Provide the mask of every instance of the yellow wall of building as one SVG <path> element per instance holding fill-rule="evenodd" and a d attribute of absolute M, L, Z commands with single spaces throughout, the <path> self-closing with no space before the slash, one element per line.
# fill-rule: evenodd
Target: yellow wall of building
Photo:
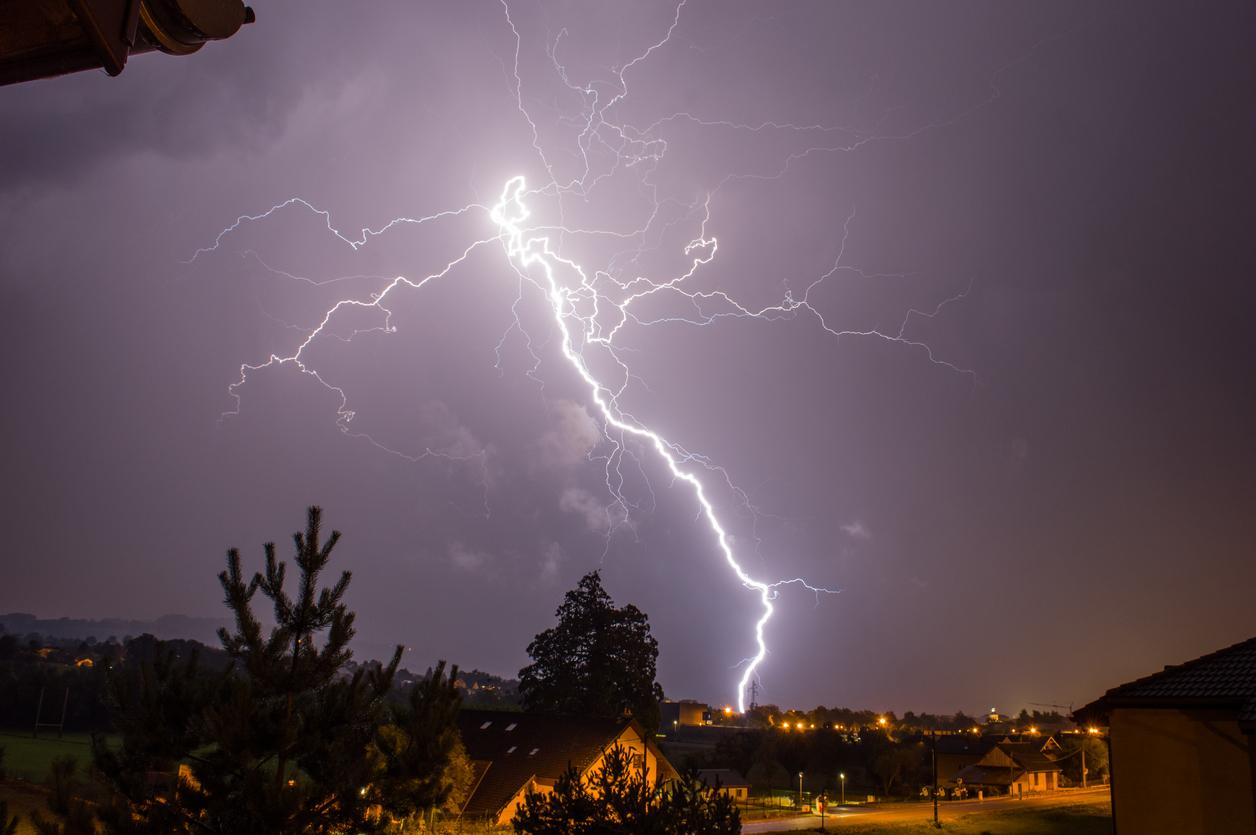
<path fill-rule="evenodd" d="M 1232 714 L 1215 711 L 1186 711 L 1162 709 L 1114 709 L 1110 716 L 1111 766 L 1116 833 L 1124 835 L 1256 835 L 1256 804 L 1253 797 L 1251 739 L 1241 732 Z"/>

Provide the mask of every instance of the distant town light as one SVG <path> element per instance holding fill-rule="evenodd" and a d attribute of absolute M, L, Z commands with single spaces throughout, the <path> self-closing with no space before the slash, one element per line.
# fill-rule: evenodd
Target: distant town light
<path fill-rule="evenodd" d="M 886 717 L 882 716 L 878 718 L 878 725 L 884 727 L 889 723 Z"/>

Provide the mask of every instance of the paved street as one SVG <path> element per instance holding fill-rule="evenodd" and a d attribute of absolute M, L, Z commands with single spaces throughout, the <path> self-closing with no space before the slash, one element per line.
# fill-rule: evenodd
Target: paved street
<path fill-rule="evenodd" d="M 1039 808 L 1101 802 L 1110 794 L 1107 786 L 1095 789 L 1069 790 L 1028 797 L 1021 800 L 994 798 L 983 800 L 946 801 L 939 805 L 939 818 L 944 821 L 952 821 L 964 815 L 979 811 L 1028 807 Z M 932 819 L 932 806 L 924 803 L 887 803 L 874 806 L 848 807 L 834 810 L 826 816 L 826 828 L 838 829 L 843 820 L 856 819 L 868 822 L 900 823 Z M 816 814 L 795 817 L 746 822 L 741 830 L 745 833 L 768 833 L 819 829 L 821 819 Z"/>

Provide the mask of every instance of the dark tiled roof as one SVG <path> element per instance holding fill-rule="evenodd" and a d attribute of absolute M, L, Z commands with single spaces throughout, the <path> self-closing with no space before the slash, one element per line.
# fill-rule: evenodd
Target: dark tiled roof
<path fill-rule="evenodd" d="M 980 737 L 965 735 L 949 735 L 936 738 L 937 753 L 947 755 L 957 755 L 982 756 L 995 746 L 997 739 L 990 737 Z"/>
<path fill-rule="evenodd" d="M 503 711 L 463 709 L 459 715 L 459 727 L 468 756 L 482 773 L 464 809 L 464 814 L 478 816 L 497 815 L 517 792 L 531 780 L 551 783 L 572 766 L 583 773 L 632 722 L 631 718 L 605 719 L 554 716 Z"/>
<path fill-rule="evenodd" d="M 1043 753 L 1037 743 L 1002 743 L 997 746 L 1010 756 L 1020 766 L 1029 772 L 1058 771 L 1062 770 L 1057 762 Z"/>
<path fill-rule="evenodd" d="M 980 765 L 974 764 L 961 769 L 955 776 L 955 780 L 971 785 L 998 786 L 1009 786 L 1015 778 L 1020 776 L 1024 771 L 1005 767 Z"/>
<path fill-rule="evenodd" d="M 1075 715 L 1083 719 L 1104 716 L 1114 707 L 1228 707 L 1237 709 L 1239 721 L 1255 731 L 1256 727 L 1256 637 L 1179 665 L 1165 667 L 1163 671 L 1111 689 L 1101 698 L 1077 711 Z"/>
<path fill-rule="evenodd" d="M 749 787 L 749 784 L 739 772 L 733 769 L 719 768 L 717 769 L 699 769 L 698 775 L 708 786 L 715 787 L 718 783 L 721 788 Z"/>

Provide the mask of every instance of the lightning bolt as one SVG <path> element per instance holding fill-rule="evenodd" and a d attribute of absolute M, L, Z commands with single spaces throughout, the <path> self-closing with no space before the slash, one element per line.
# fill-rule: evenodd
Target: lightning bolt
<path fill-rule="evenodd" d="M 629 458 L 644 472 L 627 440 L 653 451 L 674 480 L 689 486 L 699 513 L 729 571 L 756 596 L 760 609 L 753 626 L 755 653 L 741 662 L 735 702 L 744 713 L 747 690 L 768 653 L 766 630 L 782 588 L 795 585 L 819 596 L 838 593 L 798 577 L 770 581 L 752 575 L 741 561 L 702 476 L 718 478 L 755 520 L 755 553 L 760 512 L 720 465 L 658 432 L 628 411 L 621 399 L 631 384 L 648 385 L 631 371 L 616 340 L 626 326 L 648 327 L 665 324 L 705 327 L 727 318 L 772 322 L 805 318 L 833 337 L 883 340 L 916 352 L 944 370 L 972 377 L 974 372 L 936 354 L 928 344 L 909 335 L 912 320 L 934 318 L 967 296 L 971 286 L 928 309 L 909 308 L 896 330 L 836 328 L 812 299 L 817 288 L 841 273 L 864 279 L 891 279 L 903 276 L 868 273 L 843 263 L 854 211 L 843 222 L 840 248 L 831 266 L 796 293 L 787 288 L 778 302 L 764 306 L 747 305 L 725 290 L 690 290 L 690 280 L 717 257 L 720 241 L 712 232 L 713 202 L 732 181 L 780 179 L 817 154 L 853 151 L 875 140 L 906 140 L 954 120 L 929 122 L 909 131 L 893 135 L 835 126 L 768 122 L 748 124 L 675 112 L 640 128 L 614 119 L 615 108 L 629 97 L 628 74 L 667 46 L 680 27 L 687 0 L 679 0 L 661 37 L 610 73 L 611 81 L 575 82 L 558 55 L 568 31 L 563 28 L 545 48 L 556 77 L 582 103 L 577 126 L 578 169 L 565 179 L 544 146 L 538 125 L 525 103 L 520 65 L 523 39 L 507 0 L 499 0 L 514 46 L 512 67 L 503 62 L 517 111 L 530 130 L 531 146 L 549 180 L 529 190 L 523 175 L 509 178 L 494 205 L 476 202 L 415 217 L 400 217 L 355 236 L 333 226 L 331 212 L 295 196 L 257 214 L 241 215 L 188 261 L 216 253 L 234 231 L 294 207 L 321 217 L 328 233 L 355 251 L 400 225 L 426 225 L 482 214 L 487 231 L 438 268 L 418 278 L 362 276 L 317 280 L 273 268 L 252 251 L 244 253 L 277 278 L 320 286 L 365 279 L 379 284 L 364 296 L 337 300 L 316 323 L 305 327 L 279 322 L 285 328 L 298 328 L 305 335 L 293 352 L 242 365 L 227 391 L 233 405 L 222 418 L 240 413 L 242 390 L 253 375 L 265 369 L 292 367 L 336 396 L 336 424 L 343 433 L 415 462 L 430 457 L 480 464 L 484 489 L 484 513 L 489 514 L 487 453 L 425 448 L 417 453 L 400 450 L 351 427 L 355 415 L 344 388 L 326 379 L 304 354 L 322 335 L 347 340 L 363 332 L 394 333 L 390 300 L 398 291 L 416 291 L 451 274 L 478 250 L 499 246 L 518 283 L 512 322 L 495 348 L 499 369 L 504 343 L 515 330 L 522 334 L 533 363 L 525 374 L 534 379 L 541 360 L 518 311 L 529 287 L 544 296 L 566 362 L 583 383 L 599 415 L 612 450 L 602 461 L 609 496 L 607 542 L 634 506 L 624 494 L 624 463 Z M 668 152 L 663 130 L 675 122 L 689 122 L 705 129 L 758 134 L 769 130 L 799 138 L 802 144 L 769 169 L 730 173 L 692 205 L 676 204 L 677 217 L 665 220 L 665 205 L 649 176 Z M 568 224 L 566 199 L 586 199 L 606 177 L 629 168 L 641 170 L 640 181 L 653 197 L 652 209 L 642 225 L 627 229 L 584 228 Z M 658 279 L 632 274 L 618 278 L 669 228 L 696 220 L 697 234 L 682 248 L 689 267 L 674 276 Z M 566 238 L 588 234 L 624 240 L 630 248 L 612 257 L 606 269 L 592 272 L 562 253 Z M 379 312 L 379 324 L 341 336 L 328 329 L 338 314 L 355 309 Z M 530 224 L 529 200 L 553 197 L 557 206 L 557 224 Z M 683 311 L 649 317 L 636 312 L 642 301 L 653 296 L 674 298 Z M 593 356 L 610 359 L 619 377 L 613 385 L 594 372 L 589 362 Z M 997 99 L 1004 67 L 996 73 L 988 96 L 965 109 L 956 119 Z M 609 154 L 613 163 L 599 172 L 595 155 Z"/>
<path fill-rule="evenodd" d="M 745 665 L 737 689 L 739 710 L 745 711 L 745 693 L 756 669 L 766 656 L 768 649 L 764 632 L 773 613 L 776 590 L 782 585 L 799 584 L 818 594 L 833 591 L 810 585 L 800 578 L 768 583 L 750 576 L 736 558 L 728 533 L 721 522 L 701 480 L 680 464 L 688 457 L 656 432 L 625 415 L 617 403 L 622 390 L 611 390 L 600 382 L 590 370 L 580 344 L 609 344 L 609 337 L 598 337 L 591 333 L 588 319 L 584 333 L 574 334 L 566 314 L 573 306 L 572 294 L 558 278 L 559 270 L 568 270 L 577 275 L 579 288 L 587 289 L 592 286 L 582 266 L 554 252 L 548 236 L 528 235 L 522 223 L 531 215 L 522 197 L 526 193 L 524 177 L 518 176 L 508 181 L 490 216 L 500 228 L 507 255 L 524 270 L 534 267 L 542 274 L 542 286 L 549 300 L 555 324 L 561 335 L 562 354 L 586 385 L 605 422 L 621 432 L 638 438 L 654 449 L 675 479 L 689 485 L 701 509 L 701 515 L 711 532 L 726 563 L 741 583 L 758 594 L 762 609 L 754 629 L 757 652 Z"/>

